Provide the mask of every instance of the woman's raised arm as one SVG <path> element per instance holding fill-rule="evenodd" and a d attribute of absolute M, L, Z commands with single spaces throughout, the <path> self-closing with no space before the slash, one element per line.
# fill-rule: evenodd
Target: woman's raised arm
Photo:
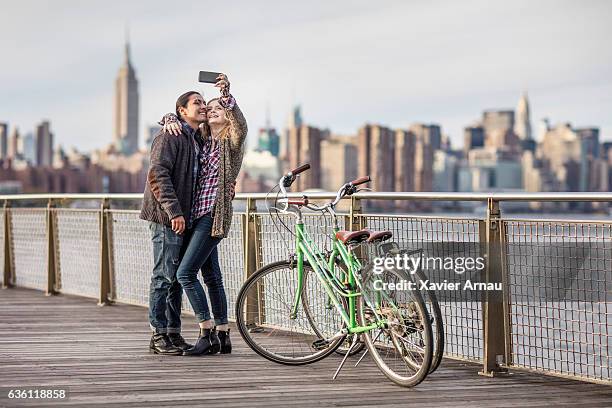
<path fill-rule="evenodd" d="M 218 82 L 214 86 L 219 88 L 221 95 L 219 101 L 221 105 L 226 110 L 226 114 L 229 122 L 230 130 L 230 140 L 233 148 L 241 147 L 245 140 L 248 132 L 248 128 L 246 120 L 243 114 L 232 95 L 230 93 L 230 84 L 226 75 L 221 73 L 218 78 Z"/>

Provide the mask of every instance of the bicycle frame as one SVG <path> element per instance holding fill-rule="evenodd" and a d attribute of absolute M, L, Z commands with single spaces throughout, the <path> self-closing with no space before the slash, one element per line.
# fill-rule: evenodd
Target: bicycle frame
<path fill-rule="evenodd" d="M 322 284 L 331 302 L 339 313 L 346 325 L 346 329 L 349 334 L 366 332 L 382 326 L 384 322 L 378 321 L 374 324 L 363 326 L 359 325 L 356 318 L 356 297 L 363 294 L 357 290 L 358 282 L 354 273 L 361 268 L 361 264 L 345 245 L 334 236 L 338 229 L 334 226 L 333 249 L 328 260 L 323 254 L 317 250 L 312 239 L 307 235 L 301 215 L 298 209 L 298 219 L 296 223 L 296 254 L 298 273 L 298 285 L 290 318 L 296 319 L 302 295 L 304 280 L 304 261 L 308 261 Z M 348 270 L 343 283 L 333 272 L 337 255 L 341 257 Z M 346 297 L 348 302 L 348 314 L 339 299 L 338 295 Z M 338 290 L 337 287 L 344 287 L 344 291 Z"/>

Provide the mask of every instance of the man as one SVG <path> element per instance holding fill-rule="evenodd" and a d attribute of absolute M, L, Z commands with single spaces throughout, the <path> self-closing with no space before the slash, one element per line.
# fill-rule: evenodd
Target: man
<path fill-rule="evenodd" d="M 186 343 L 181 334 L 181 322 L 180 317 L 182 297 L 182 289 L 176 278 L 176 274 L 180 261 L 183 236 L 191 211 L 193 186 L 197 175 L 196 151 L 200 142 L 199 126 L 206 120 L 206 105 L 199 92 L 189 91 L 180 96 L 176 103 L 176 114 L 184 123 L 181 134 L 177 137 L 163 130 L 155 137 L 151 148 L 150 163 L 141 211 L 140 218 L 149 221 L 149 227 L 153 244 L 154 262 L 149 295 L 149 323 L 153 332 L 150 344 L 150 351 L 157 354 L 172 355 L 180 355 L 192 346 Z"/>

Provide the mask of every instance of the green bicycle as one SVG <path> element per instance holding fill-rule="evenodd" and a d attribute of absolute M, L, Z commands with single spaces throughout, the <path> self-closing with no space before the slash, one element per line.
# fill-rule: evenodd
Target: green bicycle
<path fill-rule="evenodd" d="M 361 335 L 370 354 L 381 371 L 395 383 L 407 387 L 417 385 L 428 375 L 433 357 L 433 338 L 431 322 L 423 297 L 418 291 L 393 291 L 388 289 L 389 285 L 401 281 L 404 277 L 396 271 L 388 270 L 376 275 L 361 265 L 351 250 L 376 234 L 366 231 L 336 231 L 333 252 L 319 250 L 305 228 L 301 208 L 307 208 L 317 211 L 328 211 L 358 185 L 369 181 L 368 177 L 345 184 L 333 203 L 320 207 L 309 203 L 307 197 L 300 200 L 288 200 L 286 190 L 295 180 L 298 174 L 308 169 L 310 165 L 304 165 L 290 172 L 279 180 L 279 193 L 284 194 L 276 214 L 291 214 L 295 216 L 295 253 L 290 259 L 269 264 L 255 272 L 242 286 L 236 304 L 237 326 L 246 343 L 257 353 L 274 362 L 293 365 L 313 363 L 332 354 L 351 336 L 351 345 L 336 372 L 335 378 Z M 344 266 L 346 273 L 338 274 L 336 268 L 340 261 Z"/>
<path fill-rule="evenodd" d="M 340 254 L 339 247 L 344 247 L 344 252 L 349 250 L 337 236 L 341 235 L 338 216 L 335 211 L 335 207 L 340 198 L 354 194 L 357 190 L 356 186 L 362 183 L 365 177 L 343 185 L 338 191 L 335 200 L 323 206 L 317 206 L 309 205 L 309 208 L 328 213 L 331 217 L 333 234 L 331 241 L 333 245 L 333 250 L 329 252 L 328 268 L 343 282 L 347 281 L 347 270 L 350 266 L 346 264 Z M 433 373 L 440 366 L 443 356 L 445 343 L 442 311 L 435 292 L 431 290 L 421 290 L 421 294 L 426 304 L 431 321 L 434 340 L 434 353 L 429 373 Z M 365 240 L 362 244 L 369 253 L 369 256 L 377 256 L 383 258 L 396 254 L 423 257 L 423 249 L 409 250 L 400 248 L 396 242 L 383 242 L 392 237 L 392 233 L 388 231 L 377 232 L 365 229 L 358 232 L 364 235 Z M 305 312 L 313 328 L 321 338 L 324 338 L 324 327 L 330 328 L 329 321 L 338 321 L 339 317 L 335 310 L 329 297 L 325 309 L 312 313 L 308 304 L 308 297 L 302 297 Z M 365 346 L 358 336 L 357 344 L 353 345 L 353 337 L 348 335 L 344 342 L 336 350 L 340 355 L 349 352 L 352 356 L 362 351 Z M 402 277 L 403 281 L 413 281 L 420 288 L 419 282 L 428 280 L 421 267 L 411 274 L 403 270 L 396 270 Z M 352 261 L 356 270 L 362 270 L 372 268 L 369 264 L 364 265 L 350 252 Z M 343 298 L 339 298 L 347 311 L 348 306 Z M 325 318 L 321 323 L 321 317 Z"/>

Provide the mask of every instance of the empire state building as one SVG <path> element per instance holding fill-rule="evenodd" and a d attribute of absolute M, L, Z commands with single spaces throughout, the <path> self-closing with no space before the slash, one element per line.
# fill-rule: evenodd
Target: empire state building
<path fill-rule="evenodd" d="M 119 71 L 115 84 L 115 116 L 114 137 L 113 141 L 115 146 L 118 151 L 125 155 L 130 155 L 134 153 L 138 150 L 139 97 L 138 92 L 138 83 L 134 69 L 131 63 L 129 43 L 126 43 L 125 48 L 124 62 Z"/>

